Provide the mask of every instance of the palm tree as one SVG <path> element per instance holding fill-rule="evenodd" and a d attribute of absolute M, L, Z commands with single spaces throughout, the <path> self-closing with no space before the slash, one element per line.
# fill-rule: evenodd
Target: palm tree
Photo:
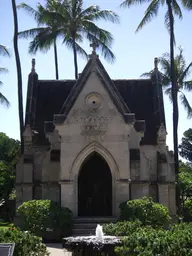
<path fill-rule="evenodd" d="M 174 63 L 176 76 L 177 89 L 177 93 L 180 97 L 181 102 L 187 112 L 188 118 L 192 118 L 192 108 L 184 92 L 185 90 L 188 91 L 192 91 L 192 80 L 186 80 L 189 75 L 191 70 L 192 70 L 192 63 L 191 61 L 189 65 L 186 65 L 186 63 L 185 59 L 183 55 L 183 50 L 180 46 L 179 49 L 179 53 L 175 57 Z M 172 91 L 171 84 L 171 70 L 170 55 L 169 53 L 165 53 L 158 59 L 162 72 L 159 72 L 160 77 L 162 85 L 163 86 L 165 90 L 165 94 L 169 96 L 169 97 L 172 103 L 173 101 L 172 94 L 171 89 Z M 154 71 L 154 70 L 149 71 L 149 72 L 142 74 L 143 77 L 151 78 Z"/>
<path fill-rule="evenodd" d="M 19 114 L 20 130 L 21 148 L 21 154 L 23 154 L 24 150 L 23 131 L 24 126 L 23 115 L 23 101 L 22 82 L 22 76 L 21 69 L 20 58 L 18 48 L 18 25 L 17 12 L 15 0 L 12 0 L 12 5 L 14 24 L 14 37 L 13 39 L 14 43 L 14 47 L 15 57 L 17 69 L 18 90 L 18 98 Z"/>
<path fill-rule="evenodd" d="M 3 106 L 9 107 L 10 104 L 7 98 L 0 92 L 0 104 L 5 105 Z M 10 57 L 10 54 L 7 48 L 4 46 L 0 44 L 0 54 L 1 56 L 5 56 Z M 9 71 L 5 68 L 0 67 L 0 74 L 2 73 L 6 73 Z M 4 85 L 3 84 L 1 80 L 0 82 L 0 86 Z"/>
<path fill-rule="evenodd" d="M 57 26 L 63 33 L 63 42 L 67 43 L 71 47 L 72 44 L 74 58 L 75 74 L 75 78 L 78 79 L 77 51 L 77 42 L 81 42 L 86 38 L 89 42 L 93 42 L 97 43 L 102 55 L 109 61 L 114 61 L 115 57 L 110 49 L 113 39 L 111 33 L 101 28 L 94 23 L 97 21 L 102 20 L 109 21 L 114 23 L 118 23 L 119 19 L 118 15 L 110 10 L 101 10 L 99 6 L 90 6 L 86 8 L 83 7 L 83 0 L 66 0 L 62 1 L 57 1 L 60 6 L 57 11 L 53 11 L 45 10 L 44 17 L 49 20 L 53 20 L 56 22 Z"/>
<path fill-rule="evenodd" d="M 173 131 L 174 153 L 175 171 L 176 177 L 176 181 L 178 181 L 179 164 L 178 157 L 178 102 L 177 91 L 178 93 L 177 85 L 175 69 L 174 60 L 174 45 L 175 41 L 174 32 L 174 16 L 178 16 L 181 20 L 182 16 L 182 13 L 179 5 L 177 0 L 150 0 L 152 1 L 146 0 L 126 0 L 120 5 L 124 7 L 129 7 L 133 5 L 146 3 L 151 2 L 148 7 L 145 13 L 144 17 L 140 23 L 136 31 L 138 31 L 155 17 L 157 16 L 159 11 L 160 7 L 166 5 L 167 8 L 165 16 L 165 24 L 170 34 L 170 59 L 171 71 L 170 75 L 171 79 L 171 89 L 173 104 Z M 176 198 L 177 202 L 178 212 L 180 212 L 180 203 L 179 188 L 177 184 L 177 189 Z M 184 4 L 186 0 L 182 0 L 180 1 Z"/>
<path fill-rule="evenodd" d="M 19 33 L 19 37 L 25 39 L 32 38 L 34 39 L 30 42 L 29 51 L 30 54 L 36 54 L 38 50 L 42 51 L 43 52 L 47 52 L 53 45 L 54 49 L 55 67 L 56 79 L 59 79 L 58 63 L 57 44 L 57 39 L 62 37 L 63 38 L 64 37 L 63 43 L 69 48 L 72 49 L 72 42 L 71 38 L 66 38 L 63 32 L 63 31 L 64 30 L 59 27 L 54 19 L 46 19 L 44 15 L 45 11 L 53 12 L 57 13 L 60 6 L 59 2 L 54 0 L 48 0 L 46 5 L 44 8 L 39 2 L 38 4 L 36 10 L 30 6 L 24 3 L 21 3 L 18 7 L 19 9 L 23 9 L 34 18 L 37 23 L 37 28 L 33 28 L 28 30 L 23 31 Z M 86 58 L 88 57 L 85 51 L 76 43 L 76 47 L 77 51 L 82 57 Z"/>

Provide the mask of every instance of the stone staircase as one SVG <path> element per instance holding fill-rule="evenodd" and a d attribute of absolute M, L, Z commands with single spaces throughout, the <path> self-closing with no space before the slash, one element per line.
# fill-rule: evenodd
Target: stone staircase
<path fill-rule="evenodd" d="M 72 236 L 82 236 L 95 235 L 95 232 L 97 224 L 103 225 L 104 224 L 111 223 L 115 223 L 117 220 L 117 218 L 110 217 L 92 218 L 81 218 L 79 217 L 73 220 Z"/>

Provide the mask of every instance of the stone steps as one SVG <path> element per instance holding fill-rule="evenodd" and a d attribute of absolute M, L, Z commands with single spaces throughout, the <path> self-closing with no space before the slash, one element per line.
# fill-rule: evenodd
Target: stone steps
<path fill-rule="evenodd" d="M 118 220 L 116 218 L 108 217 L 100 218 L 96 218 L 92 217 L 90 218 L 77 218 L 73 220 L 73 224 L 72 233 L 73 236 L 82 236 L 95 235 L 95 232 L 97 224 L 104 225 L 102 224 L 110 223 L 114 223 Z"/>

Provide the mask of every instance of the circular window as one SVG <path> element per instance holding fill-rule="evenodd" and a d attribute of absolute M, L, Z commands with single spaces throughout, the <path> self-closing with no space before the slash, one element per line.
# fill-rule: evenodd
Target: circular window
<path fill-rule="evenodd" d="M 101 104 L 101 98 L 98 94 L 92 93 L 93 94 L 89 94 L 86 99 L 86 104 L 87 104 L 89 108 L 94 109 L 98 108 Z"/>

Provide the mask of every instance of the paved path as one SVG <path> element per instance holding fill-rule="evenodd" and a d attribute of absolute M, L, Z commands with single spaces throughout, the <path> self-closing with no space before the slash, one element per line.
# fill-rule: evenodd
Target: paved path
<path fill-rule="evenodd" d="M 68 252 L 64 252 L 64 250 L 62 248 L 61 244 L 57 244 L 59 243 L 55 244 L 47 244 L 48 251 L 50 252 L 50 256 L 72 256 L 72 253 Z"/>

